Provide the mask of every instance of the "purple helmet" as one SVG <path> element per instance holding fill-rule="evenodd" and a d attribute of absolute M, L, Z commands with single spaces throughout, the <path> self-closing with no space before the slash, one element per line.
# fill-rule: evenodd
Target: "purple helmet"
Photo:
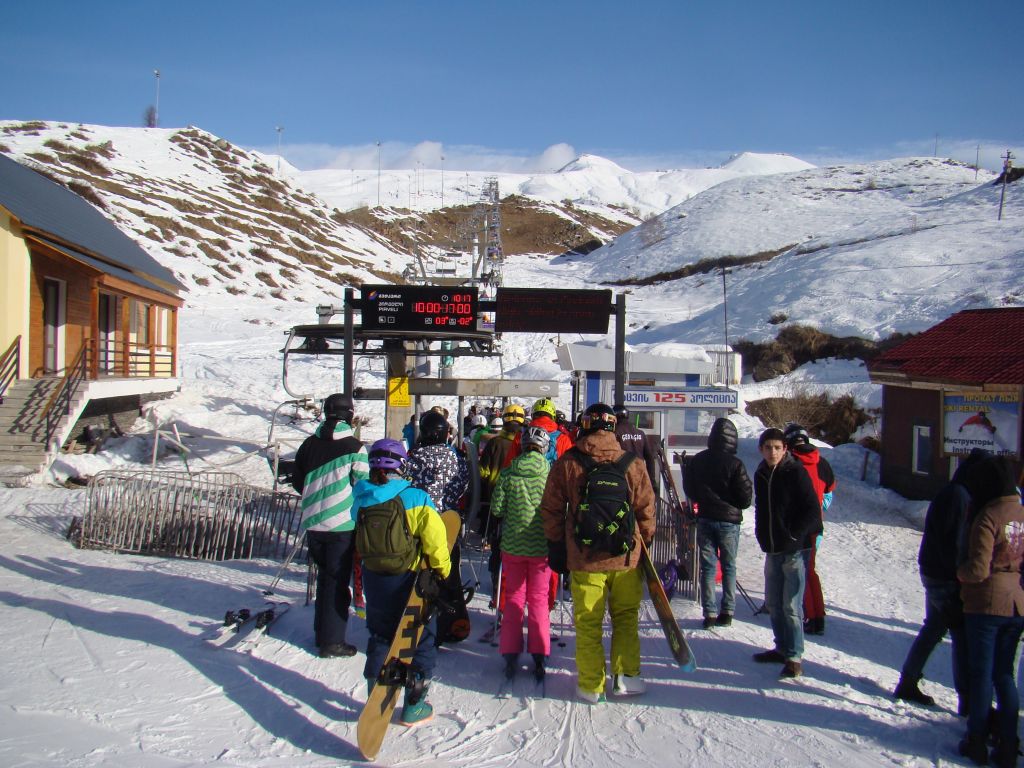
<path fill-rule="evenodd" d="M 369 453 L 369 466 L 373 469 L 378 469 L 394 471 L 401 471 L 408 457 L 407 451 L 401 441 L 385 438 L 372 443 Z"/>

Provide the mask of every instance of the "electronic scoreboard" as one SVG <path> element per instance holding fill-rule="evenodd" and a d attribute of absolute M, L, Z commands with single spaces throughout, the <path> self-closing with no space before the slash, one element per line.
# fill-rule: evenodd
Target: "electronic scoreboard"
<path fill-rule="evenodd" d="M 478 293 L 476 287 L 456 287 L 393 285 L 363 285 L 360 290 L 360 302 L 363 330 L 415 332 L 475 333 L 478 307 Z"/>

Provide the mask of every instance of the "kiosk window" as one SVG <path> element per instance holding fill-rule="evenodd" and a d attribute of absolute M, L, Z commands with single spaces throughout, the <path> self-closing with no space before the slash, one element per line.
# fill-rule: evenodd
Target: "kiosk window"
<path fill-rule="evenodd" d="M 931 430 L 929 426 L 914 425 L 913 429 L 912 452 L 912 470 L 914 474 L 926 475 L 930 474 L 932 461 L 932 449 Z"/>

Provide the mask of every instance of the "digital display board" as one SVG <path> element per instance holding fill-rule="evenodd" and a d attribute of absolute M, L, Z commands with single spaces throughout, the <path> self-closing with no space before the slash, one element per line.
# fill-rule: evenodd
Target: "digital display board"
<path fill-rule="evenodd" d="M 495 331 L 499 333 L 508 332 L 584 333 L 607 333 L 610 315 L 613 311 L 611 290 L 536 289 L 498 287 L 497 292 L 495 314 Z"/>
<path fill-rule="evenodd" d="M 476 330 L 477 300 L 477 289 L 464 287 L 380 285 L 364 285 L 360 288 L 362 325 L 363 330 L 406 331 L 472 332 Z"/>

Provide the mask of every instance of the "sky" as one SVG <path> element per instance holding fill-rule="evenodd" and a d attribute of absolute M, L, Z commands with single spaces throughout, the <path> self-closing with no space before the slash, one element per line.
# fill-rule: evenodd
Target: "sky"
<path fill-rule="evenodd" d="M 428 166 L 475 170 L 535 172 L 554 169 L 582 153 L 602 155 L 633 171 L 717 165 L 739 152 L 786 152 L 817 164 L 937 153 L 973 163 L 980 144 L 982 167 L 997 168 L 1006 149 L 1024 149 L 1024 101 L 1014 97 L 1024 55 L 1010 36 L 1024 27 L 1024 4 L 1016 0 L 917 0 L 885 1 L 757 0 L 614 2 L 603 0 L 489 2 L 481 0 L 281 3 L 262 0 L 166 3 L 50 1 L 43 3 L 6 3 L 0 37 L 0 72 L 6 73 L 0 119 L 42 119 L 113 125 L 142 125 L 147 106 L 158 106 L 160 127 L 195 125 L 245 147 L 276 152 L 301 169 Z"/>

